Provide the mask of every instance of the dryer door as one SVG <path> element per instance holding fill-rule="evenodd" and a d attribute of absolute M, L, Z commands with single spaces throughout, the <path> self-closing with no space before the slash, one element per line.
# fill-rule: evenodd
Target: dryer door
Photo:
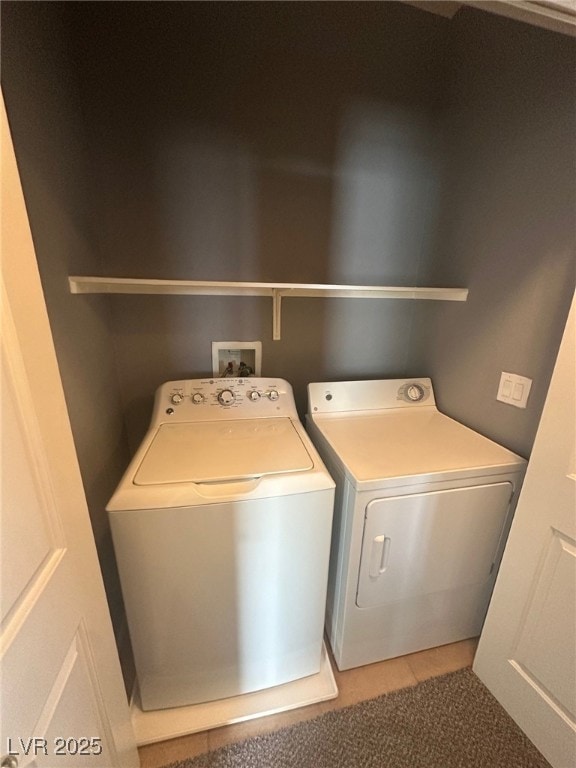
<path fill-rule="evenodd" d="M 491 577 L 501 552 L 500 541 L 506 530 L 506 519 L 513 488 L 510 482 L 492 484 L 377 499 L 367 504 L 356 603 L 361 608 L 368 608 L 440 592 L 450 592 L 468 586 L 485 584 Z"/>

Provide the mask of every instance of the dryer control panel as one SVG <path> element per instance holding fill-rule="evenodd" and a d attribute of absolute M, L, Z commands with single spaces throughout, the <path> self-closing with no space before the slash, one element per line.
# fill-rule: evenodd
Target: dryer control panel
<path fill-rule="evenodd" d="M 298 418 L 291 385 L 283 379 L 255 377 L 247 378 L 216 378 L 194 379 L 166 382 L 159 387 L 156 393 L 152 424 L 170 421 L 180 422 L 221 420 L 245 418 L 262 418 L 281 417 Z"/>
<path fill-rule="evenodd" d="M 423 406 L 435 406 L 434 392 L 430 378 L 420 378 L 416 379 L 402 379 L 312 383 L 308 385 L 308 410 L 309 414 L 320 413 L 338 413 L 356 411 L 364 411 Z"/>

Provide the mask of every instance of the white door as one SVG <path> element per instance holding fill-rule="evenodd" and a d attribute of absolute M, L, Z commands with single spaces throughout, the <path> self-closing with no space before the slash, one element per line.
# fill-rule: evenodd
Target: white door
<path fill-rule="evenodd" d="M 474 664 L 475 672 L 555 768 L 565 768 L 576 765 L 576 398 L 576 377 L 575 308 L 573 304 L 560 350 L 516 513 Z"/>
<path fill-rule="evenodd" d="M 133 768 L 139 765 L 120 668 L 74 447 L 4 106 L 2 101 L 2 436 L 2 491 L 0 553 L 1 598 L 0 653 L 1 690 L 0 759 L 1 766 Z"/>

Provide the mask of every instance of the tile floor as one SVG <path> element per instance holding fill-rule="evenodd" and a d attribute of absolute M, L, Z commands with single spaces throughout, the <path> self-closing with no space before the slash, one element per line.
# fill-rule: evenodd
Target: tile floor
<path fill-rule="evenodd" d="M 333 662 L 334 672 L 339 691 L 338 697 L 333 700 L 277 714 L 145 746 L 139 749 L 141 768 L 157 768 L 173 762 L 214 750 L 231 743 L 318 716 L 333 709 L 337 709 L 402 688 L 414 685 L 429 678 L 466 667 L 471 666 L 477 643 L 476 638 L 463 641 L 346 671 L 340 673 Z"/>

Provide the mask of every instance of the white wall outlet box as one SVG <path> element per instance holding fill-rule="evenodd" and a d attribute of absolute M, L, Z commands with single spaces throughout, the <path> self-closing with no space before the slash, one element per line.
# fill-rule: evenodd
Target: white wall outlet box
<path fill-rule="evenodd" d="M 214 377 L 236 377 L 261 376 L 262 343 L 258 341 L 243 342 L 239 341 L 225 341 L 221 342 L 212 342 L 212 364 Z"/>
<path fill-rule="evenodd" d="M 497 400 L 514 406 L 520 408 L 526 408 L 527 401 L 532 383 L 532 379 L 511 373 L 502 372 L 497 396 Z"/>

